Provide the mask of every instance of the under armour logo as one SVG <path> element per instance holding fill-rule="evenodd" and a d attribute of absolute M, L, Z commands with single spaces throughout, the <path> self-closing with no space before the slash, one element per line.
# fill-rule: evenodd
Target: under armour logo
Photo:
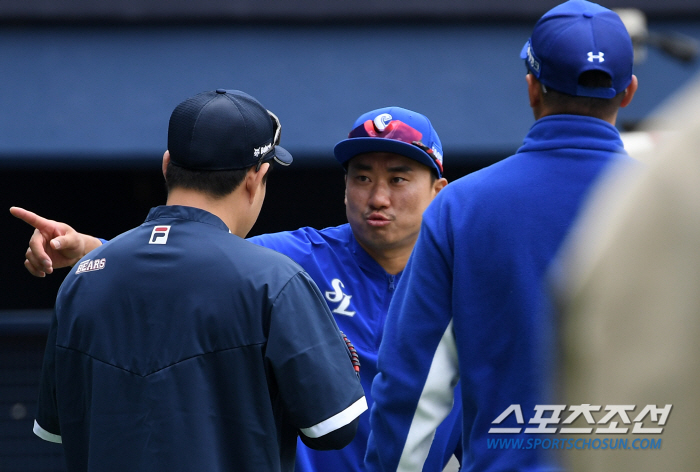
<path fill-rule="evenodd" d="M 334 290 L 325 292 L 325 296 L 328 301 L 332 303 L 339 303 L 339 306 L 332 310 L 333 313 L 352 317 L 357 312 L 348 310 L 352 296 L 343 293 L 344 284 L 340 280 L 336 278 L 331 283 Z"/>
<path fill-rule="evenodd" d="M 392 116 L 388 113 L 384 113 L 377 116 L 373 121 L 375 127 L 378 132 L 383 132 L 387 126 L 392 120 Z"/>
<path fill-rule="evenodd" d="M 593 52 L 588 52 L 588 61 L 593 63 L 594 59 L 597 59 L 599 63 L 601 63 L 605 61 L 604 57 L 604 53 L 602 52 L 596 55 L 593 54 Z"/>

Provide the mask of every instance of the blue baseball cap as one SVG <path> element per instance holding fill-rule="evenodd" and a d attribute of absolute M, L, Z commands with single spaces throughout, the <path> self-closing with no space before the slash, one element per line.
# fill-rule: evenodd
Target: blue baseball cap
<path fill-rule="evenodd" d="M 209 170 L 213 171 L 243 169 L 262 164 L 273 159 L 283 165 L 289 165 L 293 161 L 291 154 L 279 145 L 281 132 L 281 126 L 276 116 L 265 108 L 253 97 L 241 91 L 218 89 L 214 91 L 203 92 L 192 97 L 179 104 L 171 115 L 168 131 L 168 148 L 172 163 L 178 166 L 195 170 Z"/>
<path fill-rule="evenodd" d="M 438 177 L 442 179 L 443 169 L 443 159 L 441 142 L 429 119 L 422 114 L 399 107 L 385 107 L 365 113 L 356 120 L 351 131 L 346 139 L 336 144 L 334 151 L 335 157 L 342 165 L 347 166 L 347 162 L 356 155 L 369 152 L 389 152 L 398 154 L 417 161 L 437 171 Z"/>
<path fill-rule="evenodd" d="M 634 56 L 632 42 L 627 30 L 620 18 L 616 13 L 597 4 L 582 0 L 570 0 L 552 9 L 543 15 L 536 24 L 531 37 L 526 43 L 521 52 L 520 57 L 525 60 L 528 69 L 542 84 L 555 90 L 569 95 L 610 99 L 625 90 L 631 83 Z M 577 81 L 582 73 L 591 70 L 598 70 L 606 73 L 612 78 L 612 88 L 594 88 L 580 86 Z"/>

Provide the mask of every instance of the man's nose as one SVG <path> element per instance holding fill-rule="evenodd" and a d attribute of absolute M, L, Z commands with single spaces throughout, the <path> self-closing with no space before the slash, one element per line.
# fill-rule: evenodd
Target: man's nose
<path fill-rule="evenodd" d="M 377 183 L 372 189 L 370 196 L 369 203 L 371 207 L 376 209 L 385 208 L 390 205 L 390 191 L 385 183 Z"/>

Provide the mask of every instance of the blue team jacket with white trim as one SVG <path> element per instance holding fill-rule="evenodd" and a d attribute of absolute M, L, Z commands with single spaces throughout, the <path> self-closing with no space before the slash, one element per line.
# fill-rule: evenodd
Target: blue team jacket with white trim
<path fill-rule="evenodd" d="M 543 434 L 525 434 L 526 424 L 520 424 L 513 414 L 498 426 L 492 422 L 512 404 L 520 404 L 527 424 L 537 404 L 548 404 L 554 352 L 555 322 L 545 283 L 546 272 L 589 191 L 603 169 L 612 162 L 629 161 L 618 132 L 611 124 L 591 117 L 560 115 L 544 117 L 534 124 L 516 155 L 455 181 L 440 192 L 424 214 L 421 232 L 389 311 L 379 355 L 379 371 L 372 388 L 373 406 L 370 413 L 372 432 L 368 446 L 367 461 L 368 471 L 419 471 L 426 452 L 421 440 L 449 408 L 454 380 L 460 378 L 464 428 L 462 468 L 467 472 L 551 470 L 542 448 L 528 448 L 528 439 L 543 439 Z M 523 448 L 495 449 L 489 441 L 511 438 L 525 441 Z M 488 434 L 491 427 L 522 428 L 519 435 Z"/>
<path fill-rule="evenodd" d="M 285 254 L 301 265 L 319 287 L 339 327 L 348 337 L 357 349 L 361 364 L 361 382 L 366 394 L 368 405 L 372 405 L 371 384 L 376 373 L 377 354 L 382 338 L 386 314 L 402 275 L 389 275 L 356 241 L 348 223 L 340 226 L 318 230 L 307 227 L 295 231 L 270 234 L 253 237 L 248 240 Z M 355 439 L 343 449 L 338 451 L 315 451 L 307 448 L 299 441 L 296 472 L 354 471 L 365 471 L 363 460 L 369 433 L 369 414 L 362 414 Z M 438 430 L 427 463 L 426 470 L 441 470 L 459 445 L 461 430 L 459 410 L 461 401 L 457 398 L 453 412 Z"/>

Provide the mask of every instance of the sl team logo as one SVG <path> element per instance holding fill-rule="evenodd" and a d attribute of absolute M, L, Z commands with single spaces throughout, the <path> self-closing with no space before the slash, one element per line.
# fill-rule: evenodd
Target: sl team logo
<path fill-rule="evenodd" d="M 351 317 L 355 315 L 356 311 L 348 311 L 348 310 L 352 296 L 348 295 L 343 292 L 344 284 L 337 278 L 332 280 L 331 284 L 333 288 L 333 291 L 326 291 L 325 294 L 326 299 L 331 303 L 340 303 L 332 312 L 338 314 Z"/>
<path fill-rule="evenodd" d="M 169 225 L 160 225 L 154 227 L 148 244 L 166 244 L 170 230 L 171 226 Z"/>

